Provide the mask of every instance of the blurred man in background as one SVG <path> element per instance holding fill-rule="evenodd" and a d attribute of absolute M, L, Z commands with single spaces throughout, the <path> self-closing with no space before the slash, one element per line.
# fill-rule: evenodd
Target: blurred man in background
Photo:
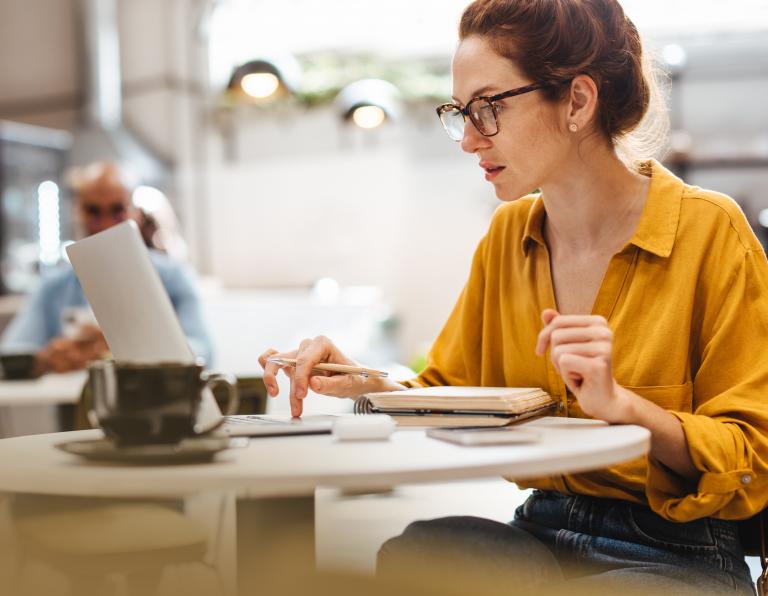
<path fill-rule="evenodd" d="M 0 347 L 4 352 L 35 351 L 37 373 L 64 372 L 84 368 L 88 361 L 101 357 L 108 352 L 106 342 L 91 313 L 79 282 L 71 266 L 63 265 L 54 272 L 44 277 L 37 289 L 31 293 L 21 310 L 11 322 L 3 335 Z M 116 164 L 106 162 L 97 162 L 73 171 L 69 179 L 75 198 L 75 216 L 83 236 L 90 236 L 129 219 L 134 219 L 140 226 L 144 223 L 143 214 L 133 205 L 132 196 L 134 186 Z M 150 249 L 150 255 L 174 307 L 194 353 L 210 364 L 212 357 L 211 342 L 203 320 L 194 274 L 187 265 L 173 260 L 160 251 Z"/>

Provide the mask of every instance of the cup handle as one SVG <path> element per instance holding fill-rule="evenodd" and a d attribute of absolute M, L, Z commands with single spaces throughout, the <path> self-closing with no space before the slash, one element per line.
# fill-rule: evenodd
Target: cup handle
<path fill-rule="evenodd" d="M 232 375 L 224 373 L 203 373 L 203 378 L 205 382 L 204 388 L 213 388 L 218 385 L 226 385 L 228 392 L 228 403 L 222 417 L 213 423 L 203 427 L 196 425 L 195 432 L 199 435 L 207 433 L 221 426 L 225 421 L 227 416 L 234 415 L 237 413 L 240 401 L 236 378 Z"/>

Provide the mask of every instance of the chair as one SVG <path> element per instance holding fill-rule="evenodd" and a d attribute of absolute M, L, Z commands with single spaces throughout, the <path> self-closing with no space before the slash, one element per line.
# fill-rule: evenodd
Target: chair
<path fill-rule="evenodd" d="M 240 405 L 237 413 L 241 415 L 246 414 L 262 414 L 266 413 L 267 407 L 267 391 L 262 377 L 250 376 L 237 376 L 237 386 L 240 399 Z M 227 395 L 226 388 L 222 386 L 217 386 L 213 391 L 216 398 L 222 408 L 227 404 Z"/>
<path fill-rule="evenodd" d="M 20 593 L 25 566 L 34 561 L 42 563 L 65 575 L 70 580 L 70 594 L 93 596 L 104 594 L 109 576 L 120 575 L 124 580 L 128 594 L 146 596 L 155 593 L 167 566 L 189 563 L 205 563 L 208 534 L 204 526 L 169 507 L 153 503 L 121 502 L 95 505 L 89 498 L 78 503 L 71 499 L 63 499 L 62 505 L 49 512 L 30 513 L 22 509 L 16 516 L 15 527 L 20 557 L 16 587 Z M 32 500 L 36 510 L 43 503 L 38 496 Z M 217 573 L 216 580 L 221 589 L 221 580 Z"/>
<path fill-rule="evenodd" d="M 768 513 L 764 510 L 751 518 L 739 522 L 738 527 L 740 540 L 746 556 L 759 556 L 761 562 L 762 572 L 757 581 L 758 593 L 761 596 L 768 596 L 768 543 L 765 538 L 768 538 Z"/>

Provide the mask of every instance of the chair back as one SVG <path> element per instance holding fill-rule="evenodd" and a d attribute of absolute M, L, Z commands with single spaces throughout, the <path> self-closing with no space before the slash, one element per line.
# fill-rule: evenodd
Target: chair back
<path fill-rule="evenodd" d="M 768 596 L 768 543 L 765 541 L 768 536 L 768 532 L 766 528 L 766 522 L 768 518 L 768 514 L 764 510 L 751 518 L 738 522 L 739 537 L 746 556 L 759 556 L 761 561 L 762 573 L 757 579 L 756 583 L 758 596 Z"/>

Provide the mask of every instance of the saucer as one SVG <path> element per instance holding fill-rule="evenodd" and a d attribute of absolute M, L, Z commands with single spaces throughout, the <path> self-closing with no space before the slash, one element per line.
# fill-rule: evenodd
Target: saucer
<path fill-rule="evenodd" d="M 137 464 L 151 464 L 155 465 L 197 463 L 211 461 L 217 453 L 234 445 L 229 437 L 214 436 L 186 438 L 178 443 L 168 444 L 154 444 L 119 446 L 108 438 L 77 440 L 60 443 L 54 445 L 60 450 L 95 461 L 121 462 Z"/>

